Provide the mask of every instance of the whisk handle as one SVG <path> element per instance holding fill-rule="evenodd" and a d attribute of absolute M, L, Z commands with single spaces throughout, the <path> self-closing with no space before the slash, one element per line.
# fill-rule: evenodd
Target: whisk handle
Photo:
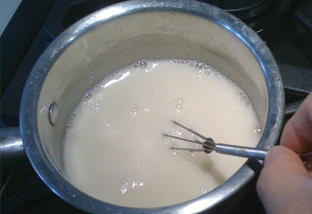
<path fill-rule="evenodd" d="M 249 158 L 261 160 L 264 160 L 268 150 L 259 149 L 255 148 L 248 147 L 236 146 L 226 144 L 222 144 L 218 143 L 215 147 L 215 151 L 218 153 L 226 154 L 234 156 L 244 157 Z"/>

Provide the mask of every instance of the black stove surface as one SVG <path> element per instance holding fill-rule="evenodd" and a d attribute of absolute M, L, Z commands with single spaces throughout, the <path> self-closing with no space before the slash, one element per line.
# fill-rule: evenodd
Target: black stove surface
<path fill-rule="evenodd" d="M 74 0 L 34 0 L 22 2 L 16 13 L 1 37 L 1 99 L 0 103 L 1 111 L 1 128 L 19 126 L 19 111 L 22 92 L 28 76 L 34 64 L 46 47 L 66 28 L 81 18 L 103 7 L 120 1 Z M 250 1 L 248 6 L 231 5 L 230 1 L 207 0 L 207 2 L 223 8 L 237 16 L 254 29 L 269 47 L 279 65 L 284 83 L 286 99 L 285 122 L 294 113 L 302 101 L 312 89 L 312 2 L 308 0 L 295 1 L 289 0 L 271 0 L 267 1 L 259 0 Z M 45 185 L 37 175 L 26 158 L 22 160 L 17 160 L 12 163 L 1 162 L 1 213 L 77 213 L 81 212 L 58 197 Z M 257 196 L 255 188 L 256 177 L 247 187 L 241 203 L 234 206 L 231 213 L 264 213 L 264 210 Z"/>

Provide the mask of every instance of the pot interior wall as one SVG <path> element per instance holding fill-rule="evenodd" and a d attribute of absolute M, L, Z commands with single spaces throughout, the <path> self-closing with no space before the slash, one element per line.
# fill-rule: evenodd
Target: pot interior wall
<path fill-rule="evenodd" d="M 211 21 L 186 13 L 180 13 L 172 11 L 149 11 L 125 15 L 106 22 L 99 22 L 90 30 L 73 41 L 71 45 L 66 48 L 52 66 L 42 87 L 39 99 L 37 113 L 38 129 L 43 147 L 48 157 L 58 171 L 66 178 L 62 161 L 62 144 L 67 122 L 71 113 L 86 91 L 112 72 L 141 59 L 155 59 L 172 58 L 200 60 L 221 72 L 241 87 L 252 101 L 262 127 L 265 126 L 268 109 L 268 92 L 264 76 L 258 61 L 246 45 L 229 31 Z M 54 126 L 49 121 L 49 106 L 53 103 L 57 103 L 59 112 L 59 120 Z"/>

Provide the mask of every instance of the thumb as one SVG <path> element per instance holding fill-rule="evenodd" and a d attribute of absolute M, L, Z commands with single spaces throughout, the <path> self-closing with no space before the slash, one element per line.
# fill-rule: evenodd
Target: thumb
<path fill-rule="evenodd" d="M 269 151 L 265 160 L 264 167 L 261 172 L 257 184 L 257 192 L 265 208 L 267 213 L 312 213 L 312 177 L 305 167 L 302 161 L 296 153 L 284 146 L 276 146 Z"/>

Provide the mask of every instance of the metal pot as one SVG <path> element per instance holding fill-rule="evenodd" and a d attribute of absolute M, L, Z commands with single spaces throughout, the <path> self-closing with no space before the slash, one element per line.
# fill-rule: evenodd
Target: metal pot
<path fill-rule="evenodd" d="M 235 174 L 222 185 L 202 196 L 190 201 L 172 206 L 149 209 L 130 208 L 117 206 L 100 201 L 80 191 L 69 183 L 62 162 L 62 145 L 64 133 L 69 116 L 85 92 L 110 73 L 129 64 L 141 59 L 157 59 L 166 58 L 197 59 L 215 68 L 233 81 L 244 90 L 251 100 L 263 129 L 258 148 L 270 148 L 276 143 L 282 124 L 284 108 L 284 97 L 283 86 L 278 67 L 272 55 L 267 47 L 254 31 L 237 18 L 217 8 L 207 4 L 190 0 L 182 1 L 168 1 L 147 0 L 123 2 L 100 10 L 84 18 L 69 28 L 53 41 L 37 62 L 30 75 L 23 94 L 20 116 L 20 127 L 24 148 L 30 161 L 40 177 L 56 194 L 74 206 L 87 212 L 122 213 L 130 212 L 141 213 L 149 212 L 162 213 L 193 213 L 212 209 L 230 197 L 250 181 L 255 175 L 254 171 L 246 164 Z"/>

